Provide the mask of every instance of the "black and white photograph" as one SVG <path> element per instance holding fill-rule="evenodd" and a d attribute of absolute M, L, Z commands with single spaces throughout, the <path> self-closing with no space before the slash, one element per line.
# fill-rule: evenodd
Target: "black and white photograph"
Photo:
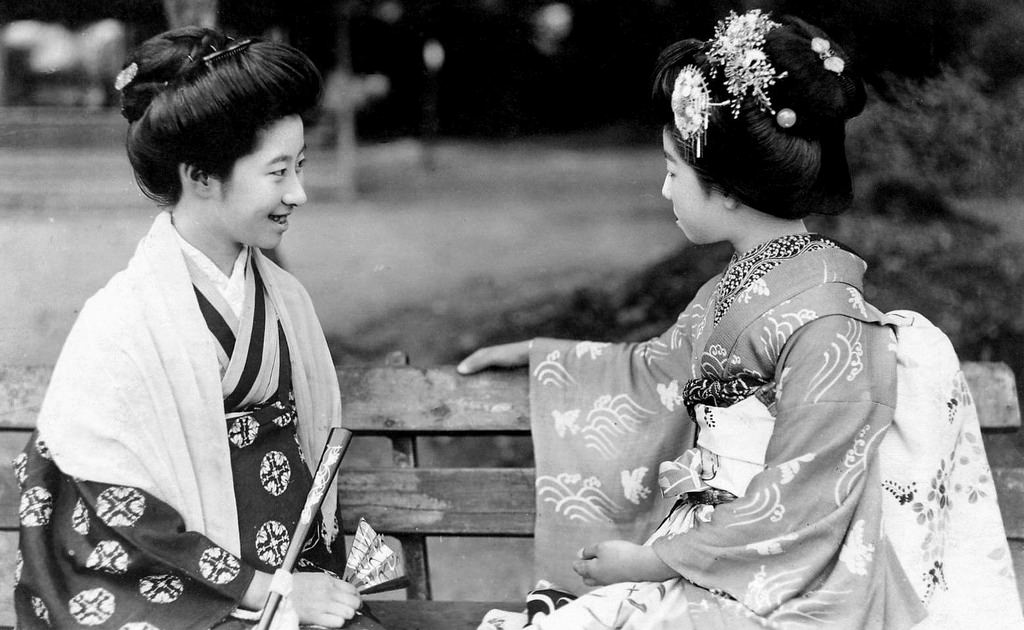
<path fill-rule="evenodd" d="M 225 630 L 593 630 L 1024 629 L 1024 117 L 1024 0 L 291 0 L 0 0 L 0 541 L 0 629 Z"/>

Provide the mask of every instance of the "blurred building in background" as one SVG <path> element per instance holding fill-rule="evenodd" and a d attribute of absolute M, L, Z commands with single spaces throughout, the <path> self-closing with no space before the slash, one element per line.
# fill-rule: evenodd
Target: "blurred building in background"
<path fill-rule="evenodd" d="M 309 53 L 328 76 L 340 64 L 350 76 L 379 75 L 389 87 L 358 112 L 358 130 L 362 137 L 375 138 L 427 134 L 501 136 L 591 129 L 647 116 L 650 70 L 660 48 L 685 36 L 707 37 L 714 22 L 729 11 L 757 7 L 800 15 L 822 26 L 846 46 L 877 91 L 884 96 L 893 78 L 934 76 L 948 66 L 972 65 L 986 77 L 986 89 L 997 90 L 1016 83 L 1024 73 L 1024 3 L 993 0 L 933 0 L 923 3 L 906 0 L 767 1 L 685 0 L 305 0 L 250 2 L 243 0 L 77 0 L 5 0 L 0 8 L 0 47 L 2 51 L 2 99 L 5 104 L 111 106 L 111 77 L 125 48 L 167 27 L 168 12 L 183 12 L 192 3 L 216 18 L 217 25 L 235 33 L 259 33 L 289 41 Z"/>

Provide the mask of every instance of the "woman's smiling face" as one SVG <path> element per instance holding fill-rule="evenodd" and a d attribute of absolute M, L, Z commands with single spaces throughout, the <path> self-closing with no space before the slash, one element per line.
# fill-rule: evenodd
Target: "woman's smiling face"
<path fill-rule="evenodd" d="M 274 122 L 260 133 L 257 147 L 254 151 L 236 161 L 229 176 L 221 183 L 217 201 L 204 221 L 209 234 L 219 239 L 222 247 L 231 247 L 237 251 L 246 246 L 271 249 L 277 246 L 288 227 L 288 218 L 294 208 L 305 203 L 307 199 L 303 185 L 303 168 L 305 157 L 304 128 L 300 116 L 290 116 Z"/>

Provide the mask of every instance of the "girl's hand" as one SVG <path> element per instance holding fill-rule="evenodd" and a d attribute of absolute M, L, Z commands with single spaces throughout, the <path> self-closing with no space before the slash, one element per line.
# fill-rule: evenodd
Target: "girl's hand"
<path fill-rule="evenodd" d="M 662 581 L 680 576 L 657 556 L 652 548 L 621 540 L 608 540 L 581 549 L 579 559 L 573 563 L 573 570 L 580 575 L 587 586 L 598 586 L 627 581 Z"/>
<path fill-rule="evenodd" d="M 293 586 L 290 598 L 301 623 L 336 628 L 341 627 L 347 620 L 352 618 L 361 605 L 361 599 L 355 587 L 349 583 L 335 578 L 323 573 L 297 573 L 293 574 Z"/>
<path fill-rule="evenodd" d="M 528 364 L 530 344 L 529 340 L 507 344 L 485 347 L 477 350 L 461 362 L 456 368 L 458 373 L 466 375 L 480 371 L 490 367 L 518 367 Z"/>

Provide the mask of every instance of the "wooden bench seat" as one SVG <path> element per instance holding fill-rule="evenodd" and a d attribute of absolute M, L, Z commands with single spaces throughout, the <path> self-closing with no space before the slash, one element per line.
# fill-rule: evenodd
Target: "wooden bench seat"
<path fill-rule="evenodd" d="M 452 367 L 422 368 L 392 366 L 380 368 L 338 368 L 344 403 L 345 425 L 359 436 L 379 436 L 390 440 L 391 466 L 345 467 L 339 479 L 342 515 L 346 515 L 345 528 L 350 533 L 358 516 L 364 516 L 378 530 L 400 541 L 411 581 L 404 600 L 372 601 L 374 613 L 392 630 L 458 630 L 474 628 L 490 607 L 521 608 L 522 602 L 460 601 L 432 601 L 431 566 L 427 551 L 427 537 L 480 536 L 501 537 L 532 537 L 534 522 L 534 469 L 527 467 L 513 468 L 421 467 L 418 440 L 432 436 L 529 435 L 528 385 L 525 370 L 495 371 L 469 377 L 458 376 Z M 0 368 L 0 459 L 10 460 L 24 447 L 48 381 L 50 368 Z M 1014 377 L 1006 365 L 997 363 L 965 363 L 964 369 L 978 405 L 987 444 L 1001 449 L 1021 424 Z M 1006 460 L 992 470 L 1020 585 L 1024 583 L 1024 463 L 1011 454 L 994 458 L 990 451 L 990 460 Z M 12 474 L 0 474 L 0 624 L 13 624 L 11 593 L 17 537 L 18 490 Z M 494 599 L 486 593 L 472 595 L 481 600 Z"/>

